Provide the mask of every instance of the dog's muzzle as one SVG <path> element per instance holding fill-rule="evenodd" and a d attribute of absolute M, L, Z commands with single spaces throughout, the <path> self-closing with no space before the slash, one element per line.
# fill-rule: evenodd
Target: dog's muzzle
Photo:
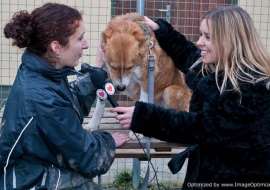
<path fill-rule="evenodd" d="M 117 90 L 119 91 L 123 91 L 127 88 L 126 87 L 125 85 L 121 86 L 117 85 L 119 86 L 116 86 Z"/>

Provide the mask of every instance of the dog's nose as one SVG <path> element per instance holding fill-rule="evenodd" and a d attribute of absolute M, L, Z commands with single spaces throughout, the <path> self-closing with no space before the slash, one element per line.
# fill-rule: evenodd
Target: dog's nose
<path fill-rule="evenodd" d="M 125 85 L 121 86 L 117 85 L 119 86 L 116 87 L 118 91 L 124 91 L 126 87 Z"/>

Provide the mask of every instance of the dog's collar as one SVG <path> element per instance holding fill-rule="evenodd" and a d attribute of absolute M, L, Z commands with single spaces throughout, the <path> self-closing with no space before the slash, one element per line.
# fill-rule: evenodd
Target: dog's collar
<path fill-rule="evenodd" d="M 146 27 L 144 26 L 146 25 L 140 24 L 141 27 L 146 35 L 147 35 L 148 39 L 150 38 L 150 34 Z"/>
<path fill-rule="evenodd" d="M 154 45 L 153 41 L 150 40 L 150 34 L 146 27 L 141 22 L 140 25 L 144 32 L 146 34 L 149 41 L 149 51 L 148 60 L 154 59 L 153 60 L 155 59 L 153 54 L 152 51 Z"/>

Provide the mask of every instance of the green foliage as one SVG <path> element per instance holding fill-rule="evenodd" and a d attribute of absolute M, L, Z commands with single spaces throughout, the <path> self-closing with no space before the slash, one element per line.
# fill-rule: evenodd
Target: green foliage
<path fill-rule="evenodd" d="M 115 177 L 114 184 L 118 185 L 132 183 L 132 172 L 128 170 L 122 170 L 124 171 L 117 172 L 114 177 Z"/>
<path fill-rule="evenodd" d="M 118 172 L 114 175 L 114 179 L 113 184 L 108 184 L 105 186 L 103 186 L 103 189 L 107 189 L 124 190 L 138 190 L 135 188 L 133 188 L 132 181 L 132 171 L 128 170 L 123 170 L 119 172 Z M 156 184 L 149 183 L 147 187 L 148 190 L 180 190 L 181 184 L 175 184 L 173 185 L 174 187 L 171 185 L 159 184 L 159 188 Z M 140 189 L 144 178 L 140 177 L 141 180 L 138 189 Z"/>

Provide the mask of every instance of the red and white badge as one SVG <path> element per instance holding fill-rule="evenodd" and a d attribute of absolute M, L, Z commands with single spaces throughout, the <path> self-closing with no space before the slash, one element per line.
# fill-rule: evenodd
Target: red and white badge
<path fill-rule="evenodd" d="M 102 100 L 106 100 L 107 98 L 107 93 L 102 89 L 98 89 L 96 92 L 96 93 L 100 100 L 101 99 Z"/>
<path fill-rule="evenodd" d="M 112 83 L 107 82 L 105 85 L 105 89 L 106 91 L 109 95 L 113 95 L 115 93 L 115 89 Z"/>

